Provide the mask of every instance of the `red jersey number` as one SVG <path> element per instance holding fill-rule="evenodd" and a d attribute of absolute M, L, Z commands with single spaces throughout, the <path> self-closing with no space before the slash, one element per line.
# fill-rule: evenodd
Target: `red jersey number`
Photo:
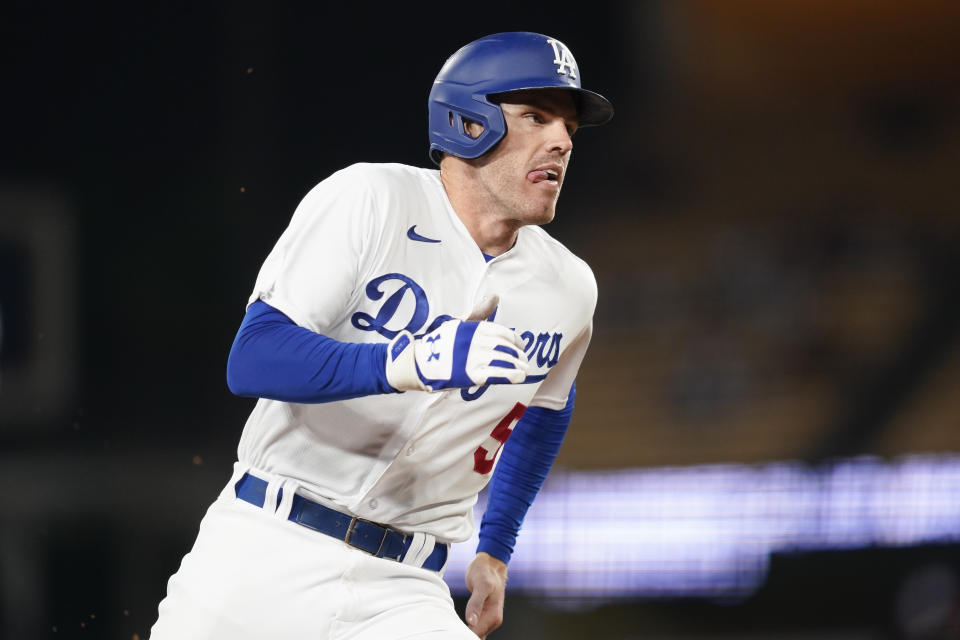
<path fill-rule="evenodd" d="M 495 427 L 488 438 L 484 442 L 474 453 L 475 462 L 474 471 L 481 474 L 487 474 L 492 470 L 498 453 L 513 431 L 516 424 L 525 412 L 526 406 L 518 402 L 511 410 Z"/>

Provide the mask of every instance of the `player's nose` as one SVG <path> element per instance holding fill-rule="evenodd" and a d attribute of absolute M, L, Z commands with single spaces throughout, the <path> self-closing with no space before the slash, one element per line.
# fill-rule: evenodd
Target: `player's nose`
<path fill-rule="evenodd" d="M 558 152 L 561 154 L 568 154 L 572 149 L 573 143 L 565 121 L 561 118 L 557 118 L 548 126 L 549 135 L 547 139 L 548 151 L 553 152 Z"/>

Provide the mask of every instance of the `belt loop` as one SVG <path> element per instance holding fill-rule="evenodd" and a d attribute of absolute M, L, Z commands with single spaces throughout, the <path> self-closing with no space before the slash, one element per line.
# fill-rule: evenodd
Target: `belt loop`
<path fill-rule="evenodd" d="M 238 461 L 234 461 L 233 470 L 230 481 L 222 491 L 220 497 L 231 501 L 236 500 L 236 486 L 243 476 L 250 471 L 251 468 L 249 464 Z"/>
<path fill-rule="evenodd" d="M 424 563 L 433 551 L 436 543 L 436 538 L 432 535 L 426 534 L 422 532 L 416 532 L 412 534 L 412 541 L 406 553 L 403 558 L 402 563 L 418 567 L 422 567 Z"/>
<path fill-rule="evenodd" d="M 272 478 L 268 483 L 265 493 L 263 508 L 263 510 L 269 514 L 273 514 L 276 512 L 280 498 L 279 494 L 282 489 L 283 482 L 282 479 L 276 478 Z"/>
<path fill-rule="evenodd" d="M 440 579 L 443 580 L 447 566 L 449 565 L 449 559 L 450 555 L 448 553 L 443 565 L 437 572 Z"/>
<path fill-rule="evenodd" d="M 290 517 L 290 511 L 293 507 L 293 497 L 297 492 L 300 487 L 299 483 L 291 478 L 284 478 L 278 482 L 276 497 L 274 499 L 274 509 L 271 513 L 282 520 L 285 520 Z M 269 489 L 266 495 L 271 495 Z"/>

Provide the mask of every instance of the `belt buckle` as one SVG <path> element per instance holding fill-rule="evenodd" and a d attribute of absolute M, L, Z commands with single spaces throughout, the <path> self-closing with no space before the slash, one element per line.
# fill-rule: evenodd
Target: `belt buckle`
<path fill-rule="evenodd" d="M 347 532 L 344 538 L 344 542 L 348 545 L 376 557 L 394 560 L 400 562 L 404 554 L 406 543 L 409 536 L 402 532 L 394 530 L 387 526 L 372 521 L 357 517 L 352 517 Z M 376 549 L 372 551 L 357 544 L 351 540 L 358 522 L 362 522 L 382 530 L 382 534 Z M 402 537 L 399 549 L 395 555 L 381 555 L 387 540 L 391 532 L 399 533 Z"/>
<path fill-rule="evenodd" d="M 383 526 L 369 520 L 357 517 L 353 517 L 350 522 L 348 528 L 344 541 L 348 545 L 372 555 L 377 556 L 382 549 L 384 543 L 389 532 L 389 528 Z M 351 541 L 352 536 L 355 531 L 355 527 L 358 522 L 363 522 L 382 529 L 383 533 L 376 551 L 372 552 L 356 544 Z"/>

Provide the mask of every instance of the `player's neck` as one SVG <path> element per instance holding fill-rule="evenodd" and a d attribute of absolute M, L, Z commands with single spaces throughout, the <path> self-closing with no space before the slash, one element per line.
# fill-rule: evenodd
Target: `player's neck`
<path fill-rule="evenodd" d="M 499 216 L 489 208 L 487 199 L 477 192 L 473 182 L 458 173 L 457 168 L 445 166 L 441 173 L 441 182 L 454 211 L 460 219 L 482 252 L 495 257 L 509 250 L 515 244 L 518 232 L 523 224 L 509 216 Z"/>
<path fill-rule="evenodd" d="M 495 257 L 507 252 L 516 242 L 519 226 L 506 224 L 480 216 L 466 219 L 464 216 L 460 216 L 477 245 L 484 254 Z"/>

